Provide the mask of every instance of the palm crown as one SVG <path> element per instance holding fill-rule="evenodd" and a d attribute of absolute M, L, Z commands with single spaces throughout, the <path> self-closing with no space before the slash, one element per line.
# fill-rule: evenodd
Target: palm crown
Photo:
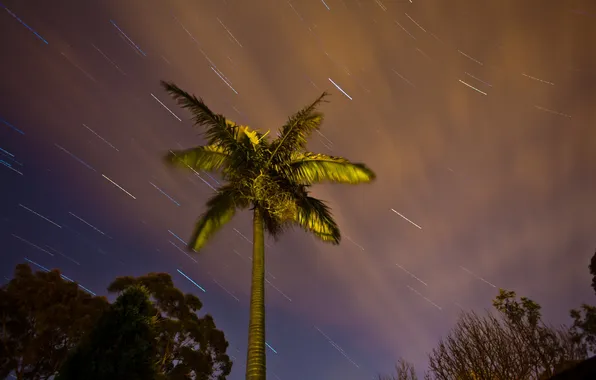
<path fill-rule="evenodd" d="M 273 140 L 269 139 L 269 132 L 263 133 L 235 123 L 211 111 L 202 100 L 182 90 L 173 83 L 162 82 L 163 86 L 182 107 L 191 110 L 195 124 L 204 126 L 207 144 L 186 150 L 170 151 L 166 158 L 169 163 L 204 171 L 219 172 L 226 182 L 207 203 L 207 210 L 199 219 L 188 248 L 199 251 L 219 229 L 232 219 L 238 209 L 255 208 L 260 210 L 265 229 L 275 238 L 287 227 L 299 226 L 310 232 L 323 241 L 338 244 L 341 238 L 340 231 L 328 207 L 323 201 L 309 196 L 309 186 L 323 182 L 350 184 L 369 182 L 375 178 L 375 174 L 363 164 L 353 163 L 346 159 L 306 151 L 307 140 L 314 131 L 319 129 L 323 120 L 323 114 L 317 111 L 317 107 L 324 101 L 328 94 L 324 93 L 312 103 L 290 117 L 279 133 L 279 137 Z"/>

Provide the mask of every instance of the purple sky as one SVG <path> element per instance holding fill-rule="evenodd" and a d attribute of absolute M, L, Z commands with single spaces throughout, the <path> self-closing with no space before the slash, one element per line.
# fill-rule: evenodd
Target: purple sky
<path fill-rule="evenodd" d="M 15 264 L 28 259 L 48 268 L 60 268 L 64 274 L 101 295 L 114 276 L 169 271 L 180 289 L 197 294 L 230 340 L 230 354 L 236 358 L 231 380 L 244 378 L 250 268 L 250 215 L 241 213 L 199 256 L 187 257 L 178 238 L 187 239 L 217 179 L 165 168 L 159 159 L 165 151 L 200 144 L 202 140 L 184 112 L 160 89 L 159 80 L 169 80 L 202 97 L 212 109 L 253 128 L 275 132 L 288 116 L 328 89 L 332 94 L 321 134 L 313 136 L 309 149 L 365 162 L 377 172 L 378 180 L 369 186 L 316 186 L 313 193 L 330 202 L 345 237 L 340 247 L 327 246 L 300 232 L 291 232 L 268 246 L 267 329 L 269 379 L 369 379 L 378 371 L 389 371 L 400 355 L 424 368 L 426 355 L 455 322 L 459 309 L 486 309 L 500 286 L 538 300 L 550 322 L 568 322 L 568 309 L 593 300 L 587 266 L 596 246 L 594 235 L 596 223 L 596 5 L 592 0 L 559 2 L 495 0 L 482 1 L 332 0 L 262 0 L 80 1 L 4 0 L 0 7 L 0 228 L 2 277 L 10 277 Z M 205 294 L 177 271 L 181 270 L 205 290 Z"/>

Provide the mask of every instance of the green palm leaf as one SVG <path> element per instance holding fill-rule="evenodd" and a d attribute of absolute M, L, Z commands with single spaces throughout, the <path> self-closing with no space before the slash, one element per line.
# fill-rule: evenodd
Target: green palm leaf
<path fill-rule="evenodd" d="M 165 89 L 180 106 L 189 110 L 193 115 L 194 124 L 206 127 L 205 135 L 208 141 L 208 145 L 220 144 L 227 148 L 233 148 L 237 146 L 236 132 L 237 128 L 235 124 L 227 120 L 223 115 L 217 114 L 210 110 L 208 106 L 199 98 L 184 91 L 174 84 L 169 82 L 161 81 L 161 84 Z"/>
<path fill-rule="evenodd" d="M 185 150 L 175 151 L 171 151 L 166 155 L 165 159 L 167 163 L 177 166 L 189 167 L 195 170 L 216 171 L 226 167 L 228 165 L 230 156 L 222 146 L 218 145 L 209 145 L 207 146 L 200 146 Z"/>
<path fill-rule="evenodd" d="M 309 196 L 305 196 L 297 200 L 296 222 L 306 230 L 310 232 L 323 241 L 331 243 L 335 245 L 339 244 L 341 239 L 341 234 L 339 228 L 334 219 L 328 206 L 321 200 Z"/>
<path fill-rule="evenodd" d="M 205 246 L 205 245 L 216 232 L 232 219 L 235 214 L 237 207 L 243 208 L 244 205 L 237 203 L 240 199 L 239 194 L 230 186 L 224 186 L 220 188 L 218 193 L 208 200 L 207 205 L 207 211 L 202 215 L 197 223 L 189 245 L 190 250 L 198 251 Z"/>
<path fill-rule="evenodd" d="M 329 94 L 325 92 L 320 96 L 311 104 L 305 107 L 290 117 L 285 125 L 281 129 L 279 138 L 273 143 L 274 151 L 272 158 L 276 158 L 276 154 L 285 155 L 302 150 L 306 147 L 307 141 L 310 136 L 314 131 L 319 129 L 323 121 L 323 114 L 316 111 L 319 106 Z"/>
<path fill-rule="evenodd" d="M 234 125 L 236 128 L 236 138 L 238 142 L 244 143 L 248 143 L 253 149 L 257 147 L 262 144 L 263 140 L 262 140 L 269 132 L 264 134 L 257 130 L 254 130 L 247 126 L 243 125 L 238 125 L 228 123 L 230 125 Z"/>
<path fill-rule="evenodd" d="M 289 175 L 297 183 L 310 185 L 315 183 L 328 182 L 347 184 L 354 184 L 365 183 L 373 181 L 376 177 L 375 173 L 363 164 L 359 163 L 353 163 L 346 159 L 339 157 L 328 156 L 324 154 L 305 153 L 296 155 L 294 159 L 290 164 L 290 171 Z"/>

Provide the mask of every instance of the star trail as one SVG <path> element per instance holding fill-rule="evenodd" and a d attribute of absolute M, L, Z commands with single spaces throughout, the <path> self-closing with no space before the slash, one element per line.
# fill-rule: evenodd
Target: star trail
<path fill-rule="evenodd" d="M 326 91 L 331 93 L 322 130 L 312 136 L 308 150 L 342 156 L 368 164 L 379 177 L 374 184 L 350 188 L 321 185 L 312 188 L 316 197 L 328 200 L 344 236 L 340 246 L 328 246 L 297 230 L 266 242 L 267 362 L 269 377 L 284 380 L 371 379 L 376 373 L 389 371 L 400 356 L 425 369 L 426 355 L 454 323 L 460 310 L 483 310 L 502 287 L 537 300 L 551 323 L 568 323 L 567 310 L 588 300 L 590 279 L 585 268 L 594 247 L 596 191 L 596 3 L 586 0 L 559 2 L 492 0 L 482 2 L 422 0 L 266 0 L 78 1 L 4 0 L 0 7 L 0 205 L 1 277 L 9 279 L 16 264 L 26 262 L 36 270 L 60 269 L 64 277 L 91 294 L 107 294 L 106 286 L 117 276 L 169 272 L 180 290 L 196 294 L 231 344 L 227 353 L 235 359 L 230 380 L 244 379 L 247 334 L 252 239 L 250 215 L 241 213 L 199 254 L 185 249 L 196 220 L 221 180 L 215 174 L 166 168 L 162 158 L 168 151 L 202 145 L 201 130 L 192 126 L 192 116 L 161 90 L 160 80 L 172 81 L 233 121 L 276 135 L 287 117 Z"/>

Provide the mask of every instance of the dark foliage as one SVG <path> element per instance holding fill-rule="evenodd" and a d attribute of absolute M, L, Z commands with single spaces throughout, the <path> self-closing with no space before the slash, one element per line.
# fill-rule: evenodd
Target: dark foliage
<path fill-rule="evenodd" d="M 196 314 L 202 307 L 200 300 L 194 295 L 183 293 L 174 286 L 170 275 L 165 273 L 151 273 L 140 277 L 119 277 L 107 288 L 111 292 L 121 292 L 132 286 L 141 285 L 146 288 L 152 299 L 151 314 L 155 317 L 156 347 L 155 359 L 157 372 L 165 379 L 175 380 L 180 379 L 207 380 L 211 379 L 224 380 L 231 370 L 232 363 L 226 352 L 228 345 L 223 332 L 216 328 L 213 318 L 209 315 L 200 317 Z"/>
<path fill-rule="evenodd" d="M 451 331 L 430 354 L 430 371 L 432 378 L 442 380 L 460 379 L 465 380 L 524 379 L 544 379 L 586 357 L 586 352 L 583 346 L 575 341 L 567 328 L 558 328 L 544 324 L 541 319 L 540 304 L 522 296 L 518 301 L 515 292 L 501 290 L 493 303 L 499 314 L 489 314 L 482 316 L 472 312 L 463 313 L 455 326 Z"/>
<path fill-rule="evenodd" d="M 17 379 L 25 380 L 46 379 L 55 374 L 66 358 L 69 352 L 93 326 L 102 313 L 109 305 L 105 298 L 92 296 L 79 288 L 77 284 L 62 278 L 58 270 L 47 272 L 40 271 L 33 273 L 28 264 L 21 264 L 16 266 L 14 278 L 0 289 L 0 378 L 6 378 L 12 371 Z"/>
<path fill-rule="evenodd" d="M 407 361 L 402 358 L 400 358 L 397 363 L 395 367 L 395 373 L 390 375 L 379 375 L 377 380 L 419 380 L 414 367 L 413 364 Z M 424 378 L 427 379 L 427 377 Z"/>
<path fill-rule="evenodd" d="M 116 304 L 111 306 L 105 298 L 92 296 L 79 288 L 77 284 L 63 278 L 58 270 L 33 272 L 27 263 L 16 266 L 14 279 L 0 289 L 0 378 L 6 378 L 12 373 L 20 380 L 51 379 L 63 365 L 71 353 L 78 352 L 78 364 L 91 365 L 88 361 L 99 361 L 96 357 L 89 358 L 89 351 L 72 351 L 80 344 L 89 344 L 94 327 L 98 329 L 121 328 L 104 314 L 109 310 L 114 318 Z M 109 291 L 122 293 L 131 287 L 142 286 L 147 290 L 150 302 L 147 306 L 155 339 L 151 339 L 151 359 L 158 380 L 224 380 L 231 370 L 232 363 L 226 352 L 228 344 L 222 331 L 217 329 L 212 317 L 208 315 L 200 317 L 196 314 L 202 307 L 200 300 L 175 288 L 169 275 L 164 273 L 153 273 L 139 278 L 127 277 L 118 278 L 109 286 Z M 115 334 L 98 334 L 102 341 L 92 344 L 103 347 L 105 356 L 110 349 L 110 355 L 119 356 L 126 355 L 127 346 L 120 343 L 123 332 Z"/>
<path fill-rule="evenodd" d="M 596 354 L 596 306 L 586 304 L 582 304 L 580 308 L 571 310 L 570 314 L 574 322 L 572 329 L 572 331 L 576 339 L 584 343 L 592 354 Z M 589 267 L 590 273 L 592 276 L 592 287 L 596 293 L 596 252 L 592 258 Z"/>
<path fill-rule="evenodd" d="M 127 288 L 101 317 L 88 336 L 83 339 L 64 364 L 55 380 L 152 380 L 156 378 L 156 374 L 154 361 L 155 355 L 155 348 L 154 341 L 156 336 L 151 315 L 152 309 L 148 293 L 143 287 L 137 286 Z"/>
<path fill-rule="evenodd" d="M 596 357 L 592 357 L 568 369 L 563 371 L 556 375 L 550 378 L 549 380 L 592 380 L 596 379 Z"/>

